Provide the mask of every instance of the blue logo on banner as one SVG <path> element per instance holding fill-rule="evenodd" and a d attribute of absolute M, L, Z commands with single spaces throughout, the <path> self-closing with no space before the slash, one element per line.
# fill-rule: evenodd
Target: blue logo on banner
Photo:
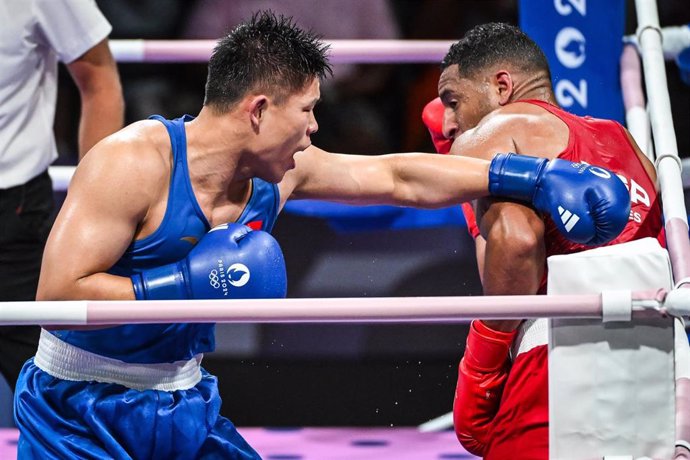
<path fill-rule="evenodd" d="M 624 111 L 620 86 L 619 67 L 625 23 L 625 0 L 520 0 L 520 26 L 543 50 L 549 62 L 556 98 L 561 106 L 572 113 L 614 119 L 624 123 Z"/>

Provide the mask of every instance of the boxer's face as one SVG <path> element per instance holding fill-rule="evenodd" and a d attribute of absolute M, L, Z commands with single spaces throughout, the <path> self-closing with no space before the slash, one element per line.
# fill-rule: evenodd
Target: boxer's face
<path fill-rule="evenodd" d="M 280 104 L 271 104 L 266 111 L 263 128 L 266 134 L 262 158 L 266 167 L 262 178 L 271 182 L 280 182 L 287 171 L 295 167 L 294 155 L 311 145 L 310 136 L 319 129 L 314 114 L 314 108 L 320 97 L 320 81 L 315 78 L 302 89 L 285 98 Z"/>
<path fill-rule="evenodd" d="M 472 79 L 459 76 L 457 64 L 446 68 L 441 74 L 438 87 L 439 95 L 445 108 L 444 119 L 444 134 L 448 137 L 454 137 L 467 130 L 475 127 L 484 116 L 500 106 L 492 98 L 491 86 L 488 79 L 484 79 L 481 73 Z"/>

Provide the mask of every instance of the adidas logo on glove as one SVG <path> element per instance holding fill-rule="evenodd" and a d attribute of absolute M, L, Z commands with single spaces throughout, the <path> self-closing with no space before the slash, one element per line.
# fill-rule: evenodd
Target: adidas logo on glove
<path fill-rule="evenodd" d="M 575 225 L 580 219 L 579 216 L 565 209 L 561 206 L 558 206 L 558 210 L 561 220 L 564 225 L 566 232 L 570 232 Z"/>

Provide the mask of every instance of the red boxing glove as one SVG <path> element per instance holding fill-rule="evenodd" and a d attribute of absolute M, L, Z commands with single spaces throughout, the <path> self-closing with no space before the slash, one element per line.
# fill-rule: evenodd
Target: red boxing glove
<path fill-rule="evenodd" d="M 440 99 L 438 97 L 427 103 L 422 112 L 422 119 L 425 125 L 428 129 L 437 152 L 441 154 L 448 154 L 453 143 L 453 139 L 448 139 L 444 136 L 443 131 L 444 107 Z"/>
<path fill-rule="evenodd" d="M 471 324 L 464 355 L 460 363 L 453 409 L 454 426 L 457 438 L 466 450 L 481 457 L 489 439 L 492 422 L 498 410 L 504 386 L 508 376 L 510 364 L 509 359 L 509 351 L 517 331 L 505 332 L 496 331 L 485 326 L 481 321 L 475 320 Z"/>
<path fill-rule="evenodd" d="M 477 224 L 475 215 L 474 210 L 471 203 L 466 202 L 462 204 L 462 211 L 466 221 L 468 231 L 472 237 L 476 239 L 480 235 L 480 231 Z"/>

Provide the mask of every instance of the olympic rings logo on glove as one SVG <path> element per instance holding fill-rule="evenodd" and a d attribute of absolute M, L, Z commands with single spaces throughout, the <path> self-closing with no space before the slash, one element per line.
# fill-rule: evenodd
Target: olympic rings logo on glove
<path fill-rule="evenodd" d="M 212 269 L 209 274 L 209 278 L 210 282 L 209 283 L 212 287 L 216 289 L 220 288 L 220 282 L 219 278 L 218 273 L 215 269 Z"/>

